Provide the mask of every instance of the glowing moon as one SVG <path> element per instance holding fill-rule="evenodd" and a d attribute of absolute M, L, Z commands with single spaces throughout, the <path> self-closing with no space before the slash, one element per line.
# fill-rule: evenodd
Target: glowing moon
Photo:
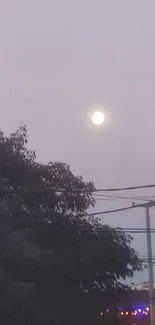
<path fill-rule="evenodd" d="M 93 113 L 92 118 L 92 122 L 96 125 L 100 125 L 104 122 L 105 118 L 104 114 L 102 113 L 104 112 L 98 111 L 97 111 Z"/>

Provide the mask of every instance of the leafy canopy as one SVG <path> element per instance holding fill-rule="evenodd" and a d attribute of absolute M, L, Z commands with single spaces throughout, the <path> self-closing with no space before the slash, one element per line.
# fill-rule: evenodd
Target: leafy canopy
<path fill-rule="evenodd" d="M 122 287 L 121 280 L 133 276 L 134 272 L 142 270 L 142 266 L 135 251 L 131 247 L 131 237 L 120 231 L 114 230 L 107 226 L 102 224 L 96 219 L 88 219 L 86 210 L 90 207 L 96 205 L 92 194 L 95 188 L 92 182 L 85 182 L 82 177 L 73 175 L 68 165 L 58 162 L 51 162 L 47 164 L 38 163 L 34 152 L 27 149 L 27 130 L 24 124 L 19 129 L 8 137 L 4 136 L 3 132 L 0 133 L 0 272 L 0 317 L 4 325 L 13 322 L 25 325 L 34 324 L 68 324 L 86 324 L 93 324 L 97 322 L 100 309 L 112 300 L 113 292 Z"/>

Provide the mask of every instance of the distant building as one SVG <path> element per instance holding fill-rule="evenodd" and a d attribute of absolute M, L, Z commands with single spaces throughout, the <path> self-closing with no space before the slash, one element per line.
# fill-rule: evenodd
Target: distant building
<path fill-rule="evenodd" d="M 131 308 L 135 309 L 138 307 L 144 308 L 148 306 L 149 306 L 149 290 L 147 289 L 133 290 L 133 289 L 131 290 L 127 290 L 122 293 L 120 297 L 119 301 L 117 301 L 117 307 L 120 308 Z"/>

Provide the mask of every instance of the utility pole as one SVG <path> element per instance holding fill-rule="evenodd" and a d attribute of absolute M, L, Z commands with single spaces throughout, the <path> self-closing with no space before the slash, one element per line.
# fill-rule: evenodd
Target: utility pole
<path fill-rule="evenodd" d="M 149 207 L 153 205 L 149 204 L 145 206 L 146 212 L 146 226 L 147 242 L 148 258 L 148 262 L 149 280 L 150 300 L 150 317 L 151 325 L 155 325 L 155 297 L 154 282 L 153 269 L 152 252 L 151 234 L 150 221 Z"/>

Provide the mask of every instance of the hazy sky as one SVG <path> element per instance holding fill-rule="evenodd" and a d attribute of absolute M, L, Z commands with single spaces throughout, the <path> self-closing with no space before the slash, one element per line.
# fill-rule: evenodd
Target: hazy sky
<path fill-rule="evenodd" d="M 68 163 L 76 174 L 80 174 L 87 180 L 94 180 L 96 187 L 111 187 L 151 183 L 155 183 L 155 150 L 154 146 L 155 132 L 155 18 L 155 0 L 65 0 L 13 0 L 7 0 L 1 5 L 0 16 L 0 94 L 1 115 L 0 126 L 7 133 L 15 130 L 22 120 L 27 123 L 29 134 L 29 144 L 32 149 L 36 149 L 38 160 L 45 162 L 52 160 L 58 160 Z M 136 210 L 106 217 L 105 221 L 114 226 L 144 227 L 144 210 Z M 107 119 L 104 126 L 99 130 L 91 127 L 86 119 L 95 105 L 105 109 Z M 128 202 L 98 201 L 96 211 L 128 205 Z M 139 234 L 134 242 L 134 247 L 141 253 L 146 253 L 146 245 L 145 236 Z M 136 281 L 147 280 L 147 272 L 140 276 L 136 277 Z M 155 195 L 155 190 L 142 194 Z"/>

